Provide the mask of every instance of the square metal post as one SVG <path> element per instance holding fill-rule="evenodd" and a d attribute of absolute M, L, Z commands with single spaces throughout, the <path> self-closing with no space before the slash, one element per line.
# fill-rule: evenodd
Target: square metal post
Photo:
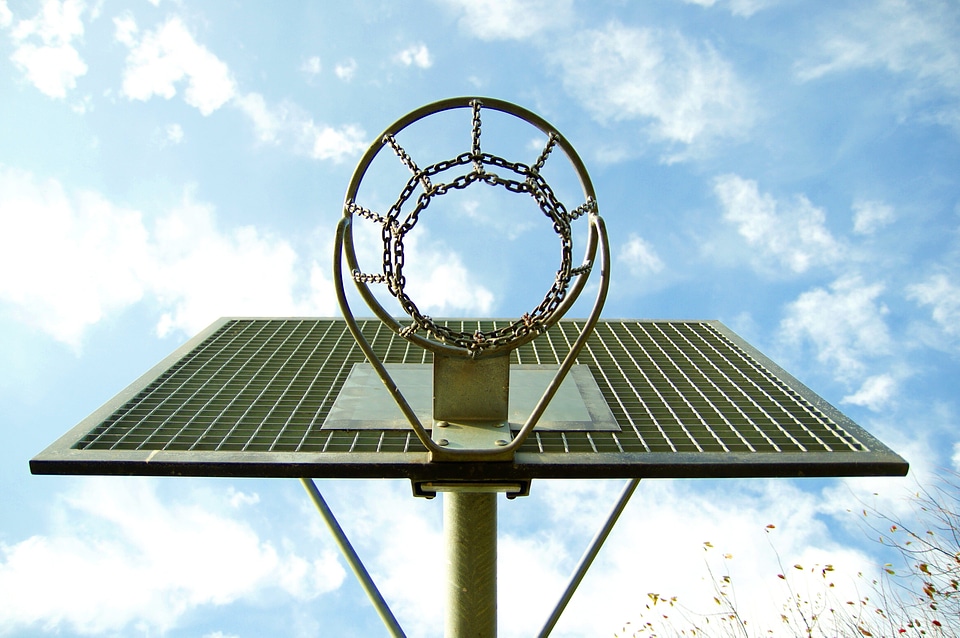
<path fill-rule="evenodd" d="M 434 378 L 433 420 L 454 422 L 473 421 L 504 421 L 508 419 L 510 369 L 510 358 L 505 355 L 476 359 L 435 355 L 433 364 Z"/>

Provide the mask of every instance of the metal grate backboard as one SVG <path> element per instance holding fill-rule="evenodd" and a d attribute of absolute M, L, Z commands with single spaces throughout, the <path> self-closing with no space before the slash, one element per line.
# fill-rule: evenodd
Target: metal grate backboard
<path fill-rule="evenodd" d="M 428 462 L 426 451 L 410 429 L 330 429 L 322 426 L 353 366 L 364 360 L 343 320 L 308 318 L 246 319 L 221 319 L 135 382 L 31 461 L 31 471 L 38 474 L 102 474 L 283 477 L 406 478 L 417 480 L 504 480 L 537 478 L 819 476 L 904 475 L 908 463 L 717 321 L 600 321 L 577 362 L 588 367 L 620 430 L 533 431 L 512 462 L 462 463 Z M 542 336 L 511 353 L 513 365 L 558 365 L 583 325 L 575 320 L 563 320 Z M 375 320 L 361 321 L 362 331 L 384 363 L 430 365 L 433 355 L 412 345 Z M 498 327 L 497 320 L 455 321 L 457 330 L 489 330 Z"/>

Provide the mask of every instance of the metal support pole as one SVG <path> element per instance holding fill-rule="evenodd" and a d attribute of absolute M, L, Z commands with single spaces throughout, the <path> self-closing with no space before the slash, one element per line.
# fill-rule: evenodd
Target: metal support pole
<path fill-rule="evenodd" d="M 553 630 L 560 617 L 602 546 L 641 480 L 637 478 L 629 481 L 622 491 L 620 496 L 602 528 L 597 532 L 588 548 L 581 558 L 579 563 L 566 589 L 551 615 L 538 635 L 539 638 L 546 638 Z"/>
<path fill-rule="evenodd" d="M 447 605 L 445 614 L 445 638 L 497 638 L 497 493 L 445 492 L 443 496 L 443 517 L 447 564 Z"/>
<path fill-rule="evenodd" d="M 341 551 L 375 608 L 393 638 L 406 638 L 404 633 L 348 539 L 311 478 L 300 478 L 302 483 L 325 521 Z"/>

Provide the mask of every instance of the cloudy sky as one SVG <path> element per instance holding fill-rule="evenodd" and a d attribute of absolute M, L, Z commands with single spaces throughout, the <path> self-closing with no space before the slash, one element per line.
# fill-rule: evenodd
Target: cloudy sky
<path fill-rule="evenodd" d="M 485 95 L 516 102 L 550 120 L 576 147 L 590 171 L 611 236 L 614 266 L 607 318 L 720 319 L 910 461 L 912 478 L 836 481 L 645 481 L 554 634 L 560 636 L 610 635 L 637 619 L 649 592 L 680 596 L 695 608 L 711 597 L 705 568 L 725 569 L 727 553 L 741 599 L 776 618 L 784 596 L 776 563 L 833 564 L 847 576 L 837 587 L 853 587 L 857 571 L 874 574 L 883 559 L 849 514 L 864 498 L 901 512 L 905 490 L 947 468 L 960 469 L 957 381 L 960 369 L 960 8 L 948 0 L 802 3 L 792 0 L 494 1 L 202 3 L 185 0 L 0 0 L 0 489 L 0 635 L 221 637 L 378 635 L 382 628 L 296 481 L 33 477 L 28 459 L 199 330 L 223 315 L 335 315 L 330 272 L 332 233 L 354 165 L 373 138 L 399 116 L 428 102 L 457 95 Z M 454 231 L 426 224 L 409 250 L 421 309 L 434 316 L 516 316 L 537 303 L 555 237 L 536 212 L 483 190 L 469 189 L 449 198 Z M 546 618 L 567 576 L 621 488 L 618 482 L 538 482 L 529 498 L 500 503 L 500 635 L 529 636 Z M 410 636 L 441 634 L 441 503 L 414 499 L 403 482 L 323 482 L 320 486 Z M 450 119 L 419 146 L 469 150 L 469 124 Z M 508 137 L 513 160 L 532 162 L 542 141 L 526 130 Z M 372 188 L 370 203 L 388 206 L 397 193 Z"/>

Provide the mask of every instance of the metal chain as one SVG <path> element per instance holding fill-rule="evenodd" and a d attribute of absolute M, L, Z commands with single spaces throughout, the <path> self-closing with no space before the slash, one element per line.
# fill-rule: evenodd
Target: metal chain
<path fill-rule="evenodd" d="M 482 104 L 479 100 L 473 100 L 470 104 L 472 108 L 472 134 L 471 153 L 474 165 L 474 171 L 483 172 L 483 166 L 480 158 L 481 152 L 480 140 L 481 132 L 481 117 L 480 112 Z"/>
<path fill-rule="evenodd" d="M 572 278 L 590 273 L 593 265 L 587 262 L 575 268 L 572 263 L 573 244 L 571 222 L 586 214 L 597 214 L 596 202 L 592 198 L 569 212 L 540 173 L 559 138 L 552 131 L 543 149 L 533 166 L 509 160 L 480 150 L 481 102 L 473 100 L 471 151 L 420 169 L 412 158 L 391 135 L 384 136 L 382 142 L 390 147 L 412 174 L 398 197 L 384 216 L 350 201 L 344 206 L 347 212 L 380 224 L 383 247 L 383 274 L 368 274 L 355 270 L 352 274 L 354 281 L 364 283 L 384 283 L 414 322 L 399 332 L 404 338 L 422 330 L 432 339 L 463 348 L 475 355 L 484 349 L 506 345 L 533 332 L 543 332 L 548 322 L 565 298 Z M 503 187 L 510 192 L 528 194 L 533 197 L 543 214 L 549 219 L 560 240 L 560 264 L 552 286 L 538 306 L 511 324 L 491 331 L 460 332 L 434 322 L 432 318 L 422 313 L 405 291 L 406 280 L 403 271 L 405 263 L 404 238 L 413 228 L 432 200 L 453 190 L 462 190 L 477 182 Z M 433 183 L 430 178 L 467 164 L 472 164 L 471 170 L 447 182 Z M 423 187 L 411 211 L 401 220 L 402 211 L 419 186 Z M 501 176 L 498 172 L 488 171 L 486 167 L 494 167 L 518 176 L 520 180 Z"/>
<path fill-rule="evenodd" d="M 570 212 L 570 219 L 575 220 L 586 214 L 590 214 L 597 213 L 597 205 L 595 199 L 591 197 L 589 197 L 586 202 Z"/>
<path fill-rule="evenodd" d="M 412 158 L 399 144 L 393 135 L 385 135 L 383 141 L 388 144 L 405 165 L 422 183 L 424 188 L 428 193 L 432 188 L 429 179 L 421 172 Z"/>
<path fill-rule="evenodd" d="M 352 201 L 347 203 L 347 207 L 350 212 L 357 215 L 362 218 L 369 219 L 381 225 L 387 223 L 387 219 L 375 212 L 361 206 Z"/>
<path fill-rule="evenodd" d="M 381 274 L 370 274 L 362 273 L 358 270 L 353 270 L 352 275 L 355 282 L 370 283 L 386 283 L 386 278 Z"/>
<path fill-rule="evenodd" d="M 551 132 L 548 136 L 547 142 L 539 157 L 532 167 L 532 169 L 535 173 L 539 173 L 558 140 L 558 137 L 555 133 Z"/>

